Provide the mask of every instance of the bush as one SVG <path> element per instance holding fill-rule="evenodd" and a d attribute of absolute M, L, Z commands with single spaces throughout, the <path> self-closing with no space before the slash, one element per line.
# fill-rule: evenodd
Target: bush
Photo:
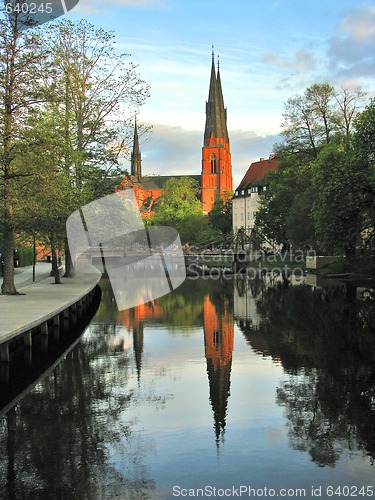
<path fill-rule="evenodd" d="M 33 247 L 24 246 L 20 246 L 22 247 L 17 248 L 19 262 L 19 266 L 25 266 L 32 265 L 33 263 Z"/>

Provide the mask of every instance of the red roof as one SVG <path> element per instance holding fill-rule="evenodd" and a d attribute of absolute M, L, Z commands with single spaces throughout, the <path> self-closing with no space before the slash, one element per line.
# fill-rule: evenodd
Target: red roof
<path fill-rule="evenodd" d="M 270 170 L 277 171 L 278 165 L 278 161 L 276 157 L 271 157 L 270 159 L 260 160 L 251 164 L 242 180 L 236 190 L 236 191 L 247 188 L 253 185 L 257 186 L 265 184 L 265 179 L 266 175 Z"/>

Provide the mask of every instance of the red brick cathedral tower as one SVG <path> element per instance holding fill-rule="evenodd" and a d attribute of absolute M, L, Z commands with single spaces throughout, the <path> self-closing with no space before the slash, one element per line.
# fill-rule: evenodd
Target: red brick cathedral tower
<path fill-rule="evenodd" d="M 221 83 L 219 66 L 216 74 L 214 59 L 214 52 L 212 52 L 212 61 L 210 85 L 208 100 L 206 103 L 206 120 L 204 138 L 204 144 L 202 150 L 202 172 L 201 176 L 202 198 L 202 206 L 204 215 L 207 215 L 211 210 L 216 197 L 223 195 L 225 191 L 232 190 L 233 188 L 231 157 L 228 132 L 227 127 L 227 111 L 224 105 Z"/>

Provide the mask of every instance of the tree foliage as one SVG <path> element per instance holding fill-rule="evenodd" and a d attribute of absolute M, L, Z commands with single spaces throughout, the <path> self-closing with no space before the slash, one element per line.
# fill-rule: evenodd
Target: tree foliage
<path fill-rule="evenodd" d="M 364 94 L 359 88 L 352 92 L 345 88 L 337 90 L 328 83 L 314 84 L 307 88 L 303 94 L 294 96 L 288 99 L 284 105 L 282 131 L 283 142 L 276 147 L 276 152 L 281 153 L 287 151 L 297 153 L 306 152 L 315 160 L 321 148 L 328 144 L 334 135 L 338 133 L 345 135 L 349 134 L 358 111 L 364 103 Z"/>
<path fill-rule="evenodd" d="M 194 179 L 187 177 L 169 179 L 165 184 L 162 195 L 158 202 L 158 206 L 155 214 L 152 220 L 152 224 L 170 226 L 176 229 L 179 233 L 183 243 L 198 244 L 213 239 L 218 233 L 208 223 L 208 221 L 203 218 L 202 213 L 201 203 L 199 199 L 200 189 L 198 184 Z"/>
<path fill-rule="evenodd" d="M 233 192 L 227 190 L 222 197 L 218 196 L 215 200 L 212 209 L 209 213 L 209 221 L 212 227 L 220 231 L 220 233 L 224 235 L 232 233 L 232 200 Z"/>
<path fill-rule="evenodd" d="M 20 228 L 37 232 L 39 237 L 55 243 L 64 239 L 64 222 L 69 214 L 93 200 L 113 191 L 120 174 L 119 159 L 128 152 L 133 130 L 129 126 L 129 116 L 148 98 L 149 88 L 139 77 L 136 66 L 128 60 L 129 55 L 116 52 L 113 34 L 96 28 L 84 20 L 76 23 L 66 20 L 44 26 L 35 31 L 22 31 L 16 15 L 13 20 L 7 17 L 0 22 L 0 67 L 1 71 L 0 86 L 1 103 L 0 116 L 0 138 L 2 223 L 4 236 L 5 275 L 2 293 L 17 293 L 14 284 L 13 255 L 15 234 Z"/>
<path fill-rule="evenodd" d="M 11 19 L 5 16 L 0 22 L 0 170 L 1 212 L 3 231 L 3 253 L 5 261 L 4 276 L 2 287 L 2 293 L 13 295 L 17 293 L 14 283 L 13 254 L 14 256 L 16 223 L 14 213 L 17 204 L 23 203 L 22 180 L 29 174 L 22 170 L 22 165 L 18 160 L 24 149 L 24 136 L 28 132 L 26 124 L 29 117 L 38 111 L 39 107 L 48 99 L 49 95 L 43 91 L 41 84 L 41 75 L 47 71 L 46 57 L 41 48 L 41 38 L 39 34 L 21 31 L 23 27 L 21 16 L 16 13 Z"/>
<path fill-rule="evenodd" d="M 279 147 L 279 171 L 268 176 L 269 184 L 266 194 L 262 198 L 256 221 L 257 228 L 267 236 L 285 245 L 292 244 L 300 248 L 312 247 L 320 251 L 341 254 L 354 258 L 357 247 L 364 247 L 372 238 L 375 219 L 374 215 L 375 183 L 374 169 L 375 135 L 375 114 L 373 101 L 359 114 L 359 109 L 363 101 L 363 93 L 358 89 L 353 92 L 343 89 L 337 91 L 328 84 L 316 84 L 306 89 L 304 95 L 291 98 L 285 104 L 283 142 Z"/>

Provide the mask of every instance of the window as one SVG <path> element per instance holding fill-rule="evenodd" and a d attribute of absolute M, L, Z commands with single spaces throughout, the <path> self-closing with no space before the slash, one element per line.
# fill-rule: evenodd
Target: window
<path fill-rule="evenodd" d="M 214 344 L 215 348 L 218 348 L 219 344 L 219 332 L 216 330 L 214 330 L 213 335 Z"/>
<path fill-rule="evenodd" d="M 210 159 L 211 169 L 211 173 L 216 173 L 216 156 L 213 154 L 212 154 Z"/>
<path fill-rule="evenodd" d="M 241 195 L 244 195 L 245 194 L 245 190 L 241 190 Z"/>

